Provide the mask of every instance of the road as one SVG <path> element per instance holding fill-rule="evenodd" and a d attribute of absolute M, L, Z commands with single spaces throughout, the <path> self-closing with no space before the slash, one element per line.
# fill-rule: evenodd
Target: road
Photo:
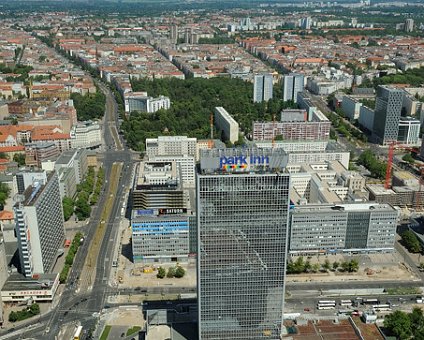
<path fill-rule="evenodd" d="M 97 260 L 96 267 L 96 273 L 91 293 L 87 294 L 83 292 L 76 293 L 77 283 L 83 267 L 86 256 L 96 230 L 104 206 L 107 199 L 106 195 L 102 194 L 97 206 L 93 209 L 89 224 L 85 227 L 86 233 L 84 242 L 77 253 L 67 283 L 56 307 L 46 314 L 33 321 L 45 326 L 25 330 L 26 325 L 17 326 L 13 330 L 25 329 L 18 335 L 7 338 L 10 339 L 18 339 L 24 337 L 32 337 L 38 339 L 54 339 L 63 324 L 79 321 L 85 330 L 94 329 L 98 317 L 92 315 L 103 310 L 106 292 L 111 290 L 108 284 L 111 268 L 113 245 L 117 238 L 118 227 L 120 220 L 120 211 L 122 204 L 122 200 L 130 183 L 135 154 L 126 148 L 122 142 L 116 128 L 118 123 L 117 106 L 112 94 L 106 86 L 99 84 L 100 89 L 106 94 L 106 111 L 103 131 L 106 150 L 103 154 L 103 165 L 105 172 L 105 182 L 110 180 L 112 164 L 122 162 L 123 166 L 117 190 L 109 218 L 106 222 L 106 229 Z M 11 331 L 7 330 L 0 333 L 0 337 Z M 45 334 L 45 328 L 49 329 L 49 333 Z"/>

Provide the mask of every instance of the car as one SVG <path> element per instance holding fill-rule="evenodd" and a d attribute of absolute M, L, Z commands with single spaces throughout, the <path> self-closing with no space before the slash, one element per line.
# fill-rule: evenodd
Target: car
<path fill-rule="evenodd" d="M 310 312 L 311 309 L 307 307 L 305 308 L 304 309 L 305 312 Z"/>

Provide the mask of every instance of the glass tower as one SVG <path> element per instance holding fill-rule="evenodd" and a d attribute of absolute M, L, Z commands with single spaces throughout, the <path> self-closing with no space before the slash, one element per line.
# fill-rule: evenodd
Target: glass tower
<path fill-rule="evenodd" d="M 284 299 L 284 287 L 287 252 L 289 195 L 289 175 L 281 172 L 280 156 L 271 151 L 269 156 L 256 157 L 255 150 L 227 149 L 225 156 L 215 157 L 215 162 L 220 164 L 214 169 L 212 158 L 201 159 L 200 172 L 197 177 L 198 267 L 199 335 L 200 340 L 215 339 L 278 339 L 281 331 Z M 210 163 L 202 168 L 202 164 Z"/>

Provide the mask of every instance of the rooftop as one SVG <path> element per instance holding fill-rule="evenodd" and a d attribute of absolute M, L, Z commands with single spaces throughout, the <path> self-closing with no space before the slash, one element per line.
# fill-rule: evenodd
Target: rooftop
<path fill-rule="evenodd" d="M 33 290 L 37 290 L 42 289 L 42 284 L 53 284 L 58 278 L 59 273 L 39 274 L 37 278 L 26 277 L 18 273 L 12 273 L 8 278 L 3 287 L 1 291 L 14 291 Z M 43 288 L 49 288 L 48 286 Z"/>

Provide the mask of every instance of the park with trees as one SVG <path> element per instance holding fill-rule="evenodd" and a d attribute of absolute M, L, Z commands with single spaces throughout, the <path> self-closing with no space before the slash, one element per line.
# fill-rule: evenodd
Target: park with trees
<path fill-rule="evenodd" d="M 124 119 L 121 128 L 130 147 L 141 152 L 145 149 L 144 143 L 146 138 L 154 138 L 160 135 L 185 135 L 201 139 L 210 137 L 210 116 L 216 106 L 223 106 L 239 124 L 241 131 L 248 135 L 252 130 L 252 121 L 272 121 L 274 114 L 278 114 L 282 109 L 297 107 L 293 102 L 283 102 L 280 88 L 276 86 L 274 90 L 274 98 L 267 102 L 253 103 L 253 84 L 240 79 L 222 78 L 218 77 L 213 79 L 194 78 L 183 80 L 174 78 L 149 80 L 149 79 L 132 80 L 132 87 L 134 91 L 145 91 L 151 96 L 155 97 L 161 95 L 170 97 L 172 104 L 170 110 L 160 110 L 155 113 L 149 113 L 133 112 L 128 119 Z M 215 130 L 214 136 L 220 137 L 219 131 Z"/>
<path fill-rule="evenodd" d="M 295 261 L 289 260 L 287 267 L 287 274 L 315 273 L 320 272 L 328 272 L 331 270 L 335 272 L 346 272 L 351 273 L 359 271 L 359 263 L 355 258 L 349 261 L 345 261 L 341 262 L 335 261 L 332 263 L 326 258 L 323 264 L 317 263 L 312 264 L 309 260 L 305 260 L 304 258 L 300 256 Z"/>
<path fill-rule="evenodd" d="M 408 313 L 398 310 L 386 316 L 384 320 L 384 333 L 388 336 L 393 336 L 397 339 L 424 339 L 424 317 L 423 312 L 421 308 L 415 307 L 412 312 Z"/>
<path fill-rule="evenodd" d="M 18 311 L 12 311 L 10 312 L 8 320 L 13 323 L 19 321 L 25 320 L 34 316 L 40 314 L 40 308 L 38 304 L 34 303 L 22 310 Z"/>
<path fill-rule="evenodd" d="M 74 105 L 77 112 L 77 117 L 79 121 L 83 121 L 90 120 L 99 119 L 104 116 L 106 97 L 99 89 L 96 93 L 88 93 L 84 95 L 77 93 L 71 94 L 71 98 L 74 102 Z"/>

